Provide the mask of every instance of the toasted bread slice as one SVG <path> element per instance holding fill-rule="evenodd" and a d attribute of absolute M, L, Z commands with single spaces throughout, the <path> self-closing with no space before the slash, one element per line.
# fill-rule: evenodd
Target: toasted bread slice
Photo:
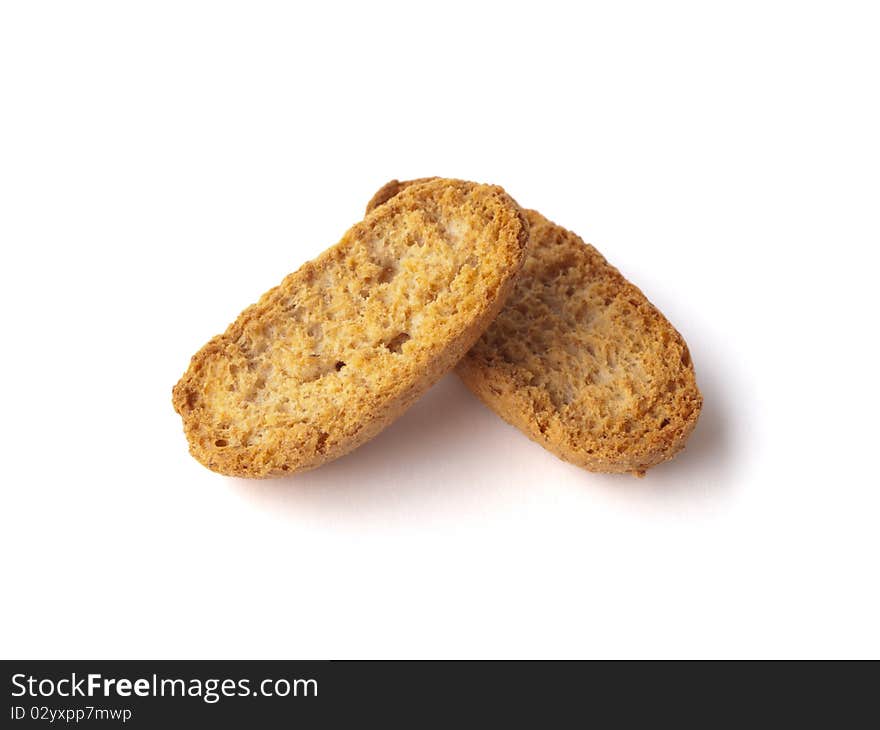
<path fill-rule="evenodd" d="M 531 243 L 523 271 L 502 312 L 455 369 L 467 386 L 496 413 L 557 456 L 592 471 L 642 473 L 650 467 L 672 458 L 682 447 L 697 422 L 702 403 L 688 349 L 682 337 L 641 292 L 577 235 L 551 222 L 535 211 L 524 211 L 529 222 Z M 424 184 L 426 179 L 402 183 L 394 180 L 380 189 L 369 203 L 368 210 L 382 206 L 413 184 Z"/>
<path fill-rule="evenodd" d="M 500 310 L 522 265 L 528 237 L 527 223 L 516 204 L 500 187 L 437 179 L 424 185 L 414 186 L 349 229 L 340 242 L 292 274 L 239 316 L 225 333 L 212 339 L 193 357 L 189 368 L 173 391 L 173 405 L 182 418 L 192 455 L 210 469 L 228 475 L 255 477 L 288 474 L 318 466 L 352 450 L 380 432 L 462 357 Z"/>

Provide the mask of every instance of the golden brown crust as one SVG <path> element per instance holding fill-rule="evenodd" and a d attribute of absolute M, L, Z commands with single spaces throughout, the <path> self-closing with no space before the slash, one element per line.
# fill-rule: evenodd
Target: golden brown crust
<path fill-rule="evenodd" d="M 368 214 L 376 208 L 386 202 L 399 193 L 405 188 L 438 179 L 434 177 L 409 180 L 411 181 L 401 182 L 395 179 L 390 181 L 380 188 L 369 201 L 366 207 L 366 214 Z"/>
<path fill-rule="evenodd" d="M 173 392 L 173 404 L 182 418 L 192 455 L 207 467 L 227 475 L 263 477 L 307 470 L 343 455 L 375 436 L 459 360 L 499 311 L 522 264 L 528 236 L 527 222 L 513 200 L 501 188 L 453 180 L 436 180 L 413 186 L 351 228 L 339 243 L 292 274 L 239 316 L 224 334 L 214 338 L 198 352 Z"/>
<path fill-rule="evenodd" d="M 688 350 L 682 337 L 652 304 L 593 248 L 571 232 L 552 223 L 535 211 L 525 211 L 530 224 L 530 246 L 523 272 L 501 313 L 455 369 L 464 382 L 491 409 L 556 455 L 592 471 L 644 473 L 645 469 L 672 458 L 684 445 L 696 423 L 702 404 Z M 382 188 L 370 204 L 380 205 L 407 188 L 408 183 L 392 182 Z"/>

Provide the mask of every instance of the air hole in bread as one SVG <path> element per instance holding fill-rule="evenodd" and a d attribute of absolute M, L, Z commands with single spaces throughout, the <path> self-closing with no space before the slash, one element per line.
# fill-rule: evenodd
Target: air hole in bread
<path fill-rule="evenodd" d="M 660 423 L 658 428 L 661 429 L 665 428 L 668 424 L 669 425 L 670 421 L 668 418 L 664 418 Z"/>
<path fill-rule="evenodd" d="M 337 372 L 342 370 L 346 365 L 347 364 L 343 361 L 337 361 L 335 364 L 335 369 Z"/>
<path fill-rule="evenodd" d="M 380 283 L 388 283 L 392 281 L 396 273 L 393 267 L 385 266 L 380 273 L 377 280 Z"/>
<path fill-rule="evenodd" d="M 410 335 L 404 332 L 399 334 L 387 343 L 384 345 L 388 350 L 394 353 L 400 353 L 404 344 L 411 339 Z"/>
<path fill-rule="evenodd" d="M 317 453 L 324 453 L 326 446 L 326 442 L 328 438 L 328 433 L 323 431 L 319 433 L 315 448 Z"/>
<path fill-rule="evenodd" d="M 228 441 L 225 439 L 217 439 L 215 442 L 215 446 L 220 447 L 224 447 L 228 445 Z"/>

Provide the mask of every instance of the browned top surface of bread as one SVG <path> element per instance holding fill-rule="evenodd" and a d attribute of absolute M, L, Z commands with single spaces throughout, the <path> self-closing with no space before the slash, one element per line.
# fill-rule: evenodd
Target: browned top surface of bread
<path fill-rule="evenodd" d="M 197 353 L 173 393 L 174 406 L 181 415 L 192 455 L 211 469 L 226 474 L 253 477 L 277 475 L 311 468 L 348 452 L 376 434 L 458 361 L 499 311 L 522 264 L 528 233 L 527 223 L 513 200 L 497 187 L 450 180 L 435 180 L 410 188 L 351 228 L 339 243 L 292 274 L 239 316 L 225 333 L 212 339 Z"/>
<path fill-rule="evenodd" d="M 536 211 L 525 211 L 530 224 L 530 246 L 523 272 L 501 313 L 456 368 L 462 380 L 493 410 L 559 457 L 594 471 L 640 473 L 679 452 L 696 423 L 702 403 L 688 349 L 681 336 L 649 301 L 593 248 L 573 233 L 547 220 Z M 369 205 L 380 205 L 405 189 L 408 183 L 391 182 L 380 190 Z"/>

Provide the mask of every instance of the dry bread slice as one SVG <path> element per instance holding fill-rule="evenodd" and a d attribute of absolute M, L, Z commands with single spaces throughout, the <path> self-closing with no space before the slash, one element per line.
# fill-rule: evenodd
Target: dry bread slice
<path fill-rule="evenodd" d="M 696 423 L 702 403 L 688 349 L 682 337 L 644 295 L 594 249 L 575 234 L 551 222 L 535 211 L 524 211 L 530 223 L 530 245 L 524 269 L 499 316 L 457 366 L 457 373 L 471 390 L 496 413 L 559 457 L 593 471 L 643 474 L 646 469 L 673 457 L 684 445 Z M 368 211 L 380 207 L 410 187 L 423 185 L 429 178 L 402 183 L 393 180 L 378 191 L 368 205 Z"/>
<path fill-rule="evenodd" d="M 173 405 L 182 418 L 192 455 L 211 470 L 230 475 L 261 478 L 309 469 L 347 453 L 368 440 L 397 417 L 437 379 L 451 369 L 498 313 L 522 264 L 528 237 L 527 223 L 515 202 L 499 187 L 457 181 L 437 180 L 407 190 L 351 228 L 339 243 L 292 274 L 239 316 L 225 333 L 212 339 L 193 357 L 189 368 L 173 391 Z"/>

